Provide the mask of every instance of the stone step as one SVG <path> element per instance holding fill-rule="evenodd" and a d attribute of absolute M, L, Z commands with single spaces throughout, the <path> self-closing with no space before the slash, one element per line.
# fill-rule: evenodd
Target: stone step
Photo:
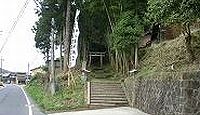
<path fill-rule="evenodd" d="M 92 85 L 121 85 L 121 83 L 96 83 L 98 82 L 94 83 L 96 82 L 91 82 Z"/>
<path fill-rule="evenodd" d="M 117 89 L 115 90 L 119 89 L 122 90 L 121 86 L 113 86 L 115 87 L 111 86 L 104 86 L 106 87 L 100 86 L 92 86 L 91 89 L 108 89 L 113 90 Z"/>
<path fill-rule="evenodd" d="M 97 84 L 121 84 L 121 82 L 113 81 L 93 81 L 90 83 Z"/>
<path fill-rule="evenodd" d="M 103 89 L 95 88 L 91 88 L 91 91 L 98 91 L 103 92 L 101 91 L 110 92 L 125 92 L 123 90 L 118 88 L 112 89 Z"/>
<path fill-rule="evenodd" d="M 118 100 L 121 101 L 119 100 L 123 101 L 127 101 L 128 100 L 124 97 L 92 97 L 91 100 L 113 100 L 113 101 Z"/>
<path fill-rule="evenodd" d="M 123 87 L 119 86 L 91 86 L 91 88 L 98 89 L 121 89 Z"/>
<path fill-rule="evenodd" d="M 91 102 L 90 107 L 101 108 L 108 107 L 115 107 L 124 106 L 128 106 L 128 102 L 125 95 L 123 89 L 122 91 L 121 83 L 119 82 L 106 82 L 102 81 L 104 82 L 91 82 Z"/>
<path fill-rule="evenodd" d="M 127 104 L 118 104 L 104 103 L 91 103 L 90 106 L 90 108 L 102 108 L 115 107 L 125 106 L 125 107 L 129 105 Z"/>
<path fill-rule="evenodd" d="M 90 107 L 96 107 L 94 108 L 99 107 L 97 108 L 102 107 L 116 107 L 117 105 L 116 104 L 102 103 L 92 103 L 91 102 Z"/>
<path fill-rule="evenodd" d="M 90 93 L 92 94 L 90 95 L 99 95 L 103 94 L 108 95 L 125 95 L 124 92 L 102 92 L 94 91 Z"/>
<path fill-rule="evenodd" d="M 124 92 L 122 91 L 91 91 L 91 95 L 103 95 L 101 94 L 110 95 L 124 95 Z"/>
<path fill-rule="evenodd" d="M 124 95 L 108 95 L 104 94 L 100 94 L 98 95 L 91 95 L 91 98 L 105 98 L 103 97 L 112 98 L 126 98 L 126 96 Z"/>
<path fill-rule="evenodd" d="M 111 85 L 91 85 L 92 88 L 96 88 L 105 89 L 111 88 L 109 89 L 116 88 L 121 89 L 123 87 L 120 85 L 113 86 Z"/>
<path fill-rule="evenodd" d="M 106 94 L 106 95 L 110 94 L 110 95 L 114 94 L 121 95 L 119 94 L 124 94 L 124 92 L 122 91 L 101 91 L 95 90 L 90 92 L 92 93 L 90 94 Z"/>
<path fill-rule="evenodd" d="M 91 88 L 91 91 L 96 91 L 94 90 L 101 91 L 124 91 L 120 88 L 95 88 L 97 87 L 93 88 L 95 87 Z"/>
<path fill-rule="evenodd" d="M 129 103 L 125 100 L 126 101 L 122 100 L 91 100 L 91 103 L 102 103 L 115 104 L 127 104 Z"/>
<path fill-rule="evenodd" d="M 106 84 L 108 85 L 102 84 L 91 84 L 91 86 L 106 87 L 121 87 L 121 85 L 110 85 Z"/>
<path fill-rule="evenodd" d="M 117 86 L 122 84 L 120 83 L 95 83 L 91 82 L 91 85 L 102 85 L 107 86 L 105 85 L 113 86 Z"/>

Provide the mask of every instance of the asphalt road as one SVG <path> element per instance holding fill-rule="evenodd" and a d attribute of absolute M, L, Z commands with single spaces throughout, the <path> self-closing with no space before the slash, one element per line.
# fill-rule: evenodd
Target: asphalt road
<path fill-rule="evenodd" d="M 45 115 L 39 111 L 29 100 L 27 96 L 24 95 L 26 95 L 20 87 L 21 86 L 11 85 L 5 85 L 6 87 L 0 90 L 0 115 Z"/>

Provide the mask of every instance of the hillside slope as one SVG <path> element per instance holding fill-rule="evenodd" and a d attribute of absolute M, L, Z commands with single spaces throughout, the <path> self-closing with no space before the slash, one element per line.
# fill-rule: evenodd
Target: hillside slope
<path fill-rule="evenodd" d="M 11 71 L 3 69 L 1 70 L 1 67 L 0 70 L 1 72 L 2 70 L 2 73 L 11 73 Z"/>
<path fill-rule="evenodd" d="M 143 75 L 151 73 L 162 72 L 170 72 L 175 71 L 175 72 L 194 71 L 199 70 L 200 66 L 199 64 L 200 62 L 200 31 L 193 33 L 192 43 L 192 47 L 195 53 L 195 58 L 197 59 L 193 62 L 192 63 L 189 59 L 189 55 L 191 55 L 187 52 L 187 48 L 185 44 L 185 40 L 183 36 L 177 38 L 169 41 L 165 41 L 158 44 L 152 44 L 152 46 L 144 49 L 140 49 L 142 50 L 140 51 L 143 55 L 140 60 L 140 64 L 139 71 L 138 75 Z"/>

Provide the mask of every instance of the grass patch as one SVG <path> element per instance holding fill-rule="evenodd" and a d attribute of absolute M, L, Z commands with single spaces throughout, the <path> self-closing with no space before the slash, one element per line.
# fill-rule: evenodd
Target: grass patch
<path fill-rule="evenodd" d="M 187 48 L 185 44 L 185 38 L 182 36 L 172 40 L 165 41 L 161 43 L 157 44 L 152 44 L 152 46 L 145 49 L 142 49 L 144 55 L 141 57 L 140 62 L 140 66 L 138 70 L 139 70 L 137 74 L 138 77 L 143 77 L 158 78 L 162 76 L 167 77 L 165 76 L 170 76 L 177 77 L 177 76 L 180 73 L 185 72 L 194 71 L 198 71 L 200 68 L 200 42 L 200 31 L 193 33 L 192 38 L 192 46 L 194 53 L 195 51 L 195 57 L 197 59 L 193 62 L 192 63 L 189 59 L 189 55 L 191 55 L 187 52 Z M 174 73 L 179 73 L 176 74 Z"/>
<path fill-rule="evenodd" d="M 61 111 L 74 110 L 76 109 L 85 107 L 84 93 L 84 89 L 83 85 L 80 84 L 76 86 L 72 89 L 72 88 L 61 87 L 56 93 L 54 96 L 50 95 L 50 94 L 45 92 L 44 88 L 44 84 L 43 84 L 37 79 L 33 79 L 27 87 L 26 85 L 26 90 L 36 103 L 45 111 L 50 112 Z"/>

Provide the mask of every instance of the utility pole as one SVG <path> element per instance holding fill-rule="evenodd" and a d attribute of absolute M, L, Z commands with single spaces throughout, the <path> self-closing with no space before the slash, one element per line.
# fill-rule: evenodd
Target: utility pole
<path fill-rule="evenodd" d="M 1 76 L 0 81 L 0 83 L 3 75 L 3 68 L 2 70 L 3 66 L 3 61 L 5 60 L 1 57 L 0 61 L 1 63 L 1 74 L 0 78 Z"/>
<path fill-rule="evenodd" d="M 1 71 L 0 76 L 0 83 L 2 78 L 2 73 L 3 69 L 2 71 L 2 65 L 3 61 L 2 56 L 0 60 L 1 65 L 1 69 L 0 73 Z M 0 36 L 1 36 L 3 31 L 1 29 L 0 32 Z"/>
<path fill-rule="evenodd" d="M 53 28 L 51 31 L 51 35 L 52 34 L 50 38 L 51 40 L 51 62 L 50 77 L 50 91 L 53 96 L 55 93 L 55 71 L 54 56 L 54 43 L 55 33 L 53 32 L 55 32 Z M 55 24 L 54 17 L 53 19 L 52 17 L 52 22 L 51 22 L 54 27 Z"/>
<path fill-rule="evenodd" d="M 1 65 L 1 69 L 0 73 L 1 71 L 0 76 L 0 83 L 2 78 L 2 73 L 3 69 L 2 71 L 2 65 L 3 61 L 2 56 L 0 60 Z M 0 36 L 1 36 L 3 31 L 1 29 L 0 32 Z"/>
<path fill-rule="evenodd" d="M 28 61 L 28 67 L 26 77 L 26 82 L 25 80 L 26 84 L 28 84 L 29 80 L 29 66 L 30 66 Z"/>
<path fill-rule="evenodd" d="M 31 74 L 29 73 L 30 69 L 29 71 L 30 68 L 30 65 L 28 61 L 28 66 L 27 75 Z"/>

